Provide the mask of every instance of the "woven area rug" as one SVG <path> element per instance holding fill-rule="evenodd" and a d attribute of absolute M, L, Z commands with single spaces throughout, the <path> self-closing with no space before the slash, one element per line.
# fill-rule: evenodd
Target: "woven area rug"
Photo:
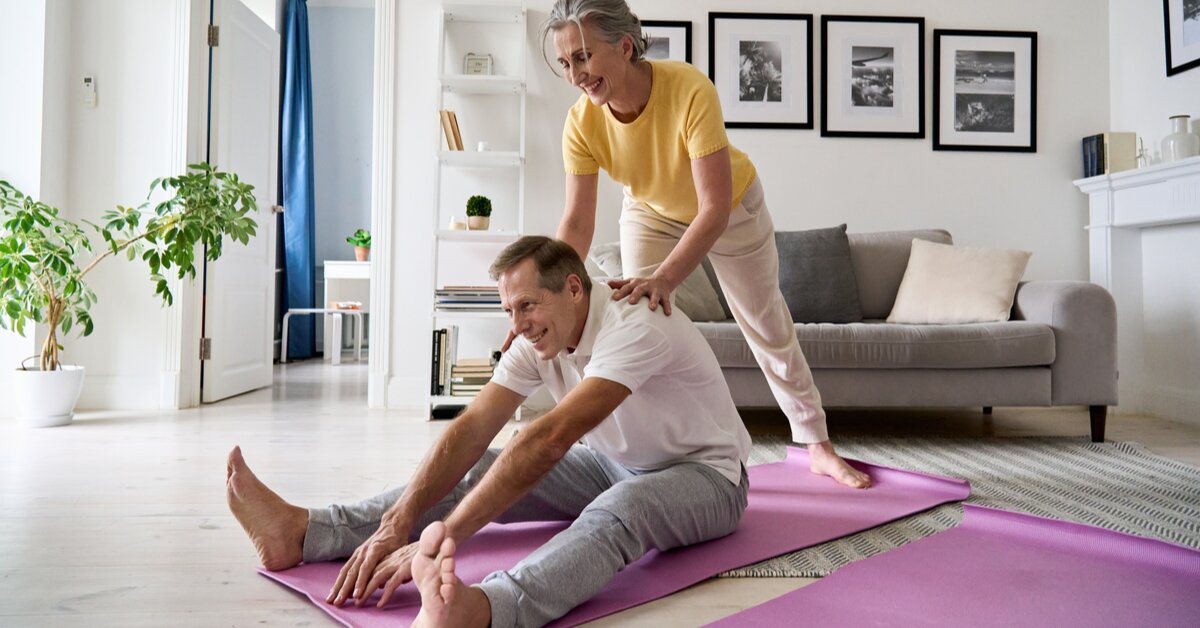
<path fill-rule="evenodd" d="M 849 437 L 836 439 L 840 455 L 870 463 L 969 480 L 973 489 L 968 503 L 1087 524 L 1200 549 L 1200 468 L 1159 456 L 1135 443 L 1092 443 L 1086 438 L 922 438 Z M 962 520 L 962 504 L 949 504 L 873 529 L 725 573 L 718 577 L 822 577 L 842 566 L 955 526 Z M 755 437 L 750 459 L 751 466 L 783 459 L 789 441 L 779 437 Z"/>

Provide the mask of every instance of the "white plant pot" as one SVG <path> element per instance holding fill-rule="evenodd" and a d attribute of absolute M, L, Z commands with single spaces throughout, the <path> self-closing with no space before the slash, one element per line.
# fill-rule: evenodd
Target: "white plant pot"
<path fill-rule="evenodd" d="M 72 422 L 74 409 L 82 390 L 85 369 L 81 366 L 73 365 L 62 365 L 59 371 L 22 370 L 18 369 L 14 371 L 11 385 L 15 404 L 14 412 L 16 420 L 30 427 L 49 427 L 66 425 Z"/>

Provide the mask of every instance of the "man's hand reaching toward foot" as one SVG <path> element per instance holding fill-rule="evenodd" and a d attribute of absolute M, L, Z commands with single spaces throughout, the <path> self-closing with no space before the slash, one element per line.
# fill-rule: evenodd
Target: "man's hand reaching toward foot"
<path fill-rule="evenodd" d="M 358 547 L 343 567 L 326 599 L 327 602 L 340 607 L 349 599 L 354 598 L 356 606 L 362 607 L 375 590 L 386 585 L 385 593 L 379 605 L 384 605 L 398 586 L 411 579 L 411 559 L 416 550 L 416 544 L 407 545 L 403 542 L 404 536 L 384 524 L 368 540 Z"/>

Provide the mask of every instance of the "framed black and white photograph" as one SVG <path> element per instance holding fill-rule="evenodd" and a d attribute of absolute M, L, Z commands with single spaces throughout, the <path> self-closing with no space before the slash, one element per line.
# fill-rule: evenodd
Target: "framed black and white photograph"
<path fill-rule="evenodd" d="M 709 76 L 717 88 L 727 128 L 756 128 L 813 129 L 812 71 L 812 36 L 813 16 L 808 14 L 746 13 L 709 12 Z"/>
<path fill-rule="evenodd" d="M 692 63 L 692 23 L 688 21 L 675 21 L 641 20 L 642 28 L 648 43 L 644 58 L 658 60 L 677 60 Z"/>
<path fill-rule="evenodd" d="M 933 150 L 1036 152 L 1037 33 L 1022 31 L 946 30 L 934 29 L 934 85 Z"/>
<path fill-rule="evenodd" d="M 821 17 L 822 106 L 820 135 L 834 137 L 875 137 L 921 139 L 925 137 L 924 17 L 830 16 Z"/>
<path fill-rule="evenodd" d="M 1200 67 L 1200 0 L 1164 0 L 1164 22 L 1166 53 L 1166 74 L 1171 76 L 1193 68 Z"/>

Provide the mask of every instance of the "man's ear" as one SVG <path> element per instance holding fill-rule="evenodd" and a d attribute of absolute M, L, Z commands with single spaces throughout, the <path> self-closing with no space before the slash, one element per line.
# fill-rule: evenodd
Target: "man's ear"
<path fill-rule="evenodd" d="M 577 275 L 572 273 L 567 276 L 567 287 L 573 299 L 586 296 L 581 278 Z"/>

